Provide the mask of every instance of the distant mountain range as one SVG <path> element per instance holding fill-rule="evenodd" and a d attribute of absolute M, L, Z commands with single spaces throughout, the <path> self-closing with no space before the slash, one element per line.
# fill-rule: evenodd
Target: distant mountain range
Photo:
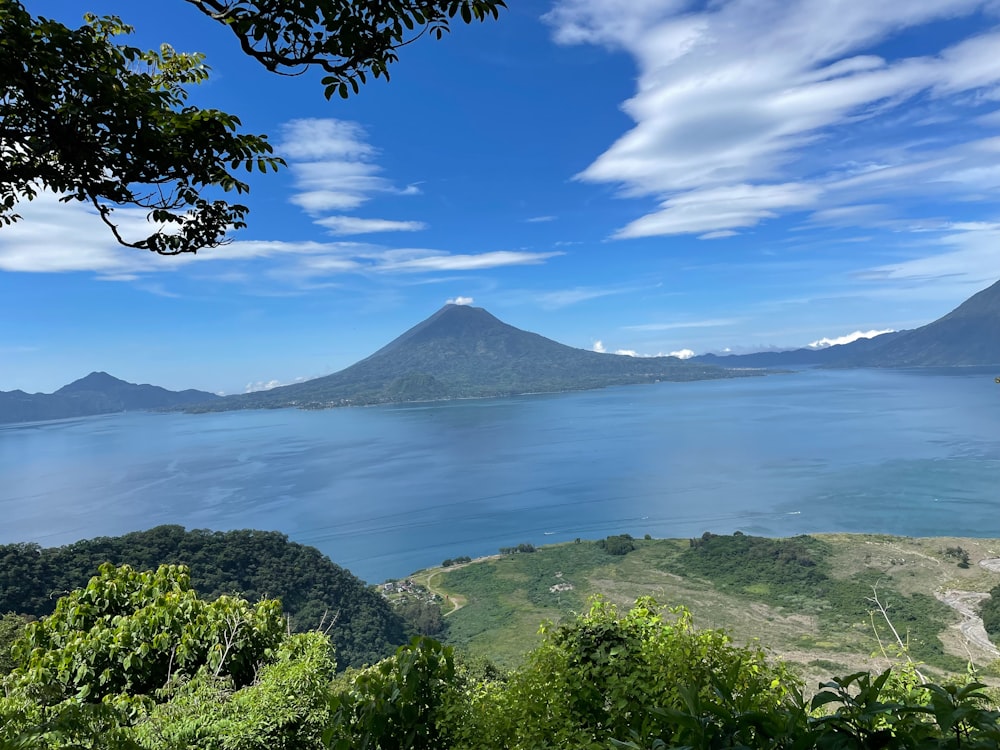
<path fill-rule="evenodd" d="M 26 422 L 79 417 L 138 410 L 150 410 L 180 407 L 219 400 L 220 396 L 199 390 L 171 391 L 158 386 L 132 384 L 114 377 L 104 372 L 93 372 L 87 376 L 71 383 L 50 394 L 29 394 L 19 390 L 4 392 L 0 391 L 0 423 Z"/>
<path fill-rule="evenodd" d="M 1000 280 L 986 289 L 974 295 L 948 314 L 933 322 L 915 329 L 890 333 L 823 349 L 802 349 L 780 352 L 765 352 L 742 355 L 704 355 L 692 359 L 699 362 L 730 367 L 790 367 L 802 365 L 816 365 L 828 367 L 870 367 L 893 368 L 942 366 L 946 367 L 1000 365 Z"/>
<path fill-rule="evenodd" d="M 128 411 L 184 408 L 193 412 L 290 407 L 310 408 L 504 396 L 537 392 L 553 392 L 659 381 L 688 381 L 765 374 L 762 369 L 804 366 L 843 367 L 900 367 L 1000 365 L 1000 285 L 998 281 L 943 317 L 918 329 L 896 332 L 828 348 L 736 355 L 705 355 L 684 360 L 673 357 L 633 357 L 579 350 L 505 324 L 480 307 L 447 305 L 364 360 L 332 375 L 260 392 L 224 397 L 198 390 L 174 392 L 156 386 L 127 383 L 102 372 L 93 373 L 50 394 L 28 394 L 21 391 L 0 392 L 0 423 L 36 421 Z"/>
<path fill-rule="evenodd" d="M 482 308 L 449 304 L 365 359 L 332 375 L 260 392 L 229 397 L 192 410 L 215 410 L 296 407 L 307 408 L 481 397 L 493 397 L 536 392 L 551 392 L 660 381 L 686 381 L 747 376 L 761 373 L 729 369 L 667 357 L 641 358 L 599 353 L 573 348 L 504 323 Z"/>

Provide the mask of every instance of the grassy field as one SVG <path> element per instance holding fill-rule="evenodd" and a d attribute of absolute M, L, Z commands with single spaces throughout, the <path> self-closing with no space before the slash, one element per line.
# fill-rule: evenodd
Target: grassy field
<path fill-rule="evenodd" d="M 653 594 L 662 604 L 687 606 L 699 626 L 725 629 L 739 642 L 755 640 L 796 666 L 808 680 L 864 669 L 883 669 L 898 651 L 895 640 L 875 602 L 877 597 L 914 658 L 931 678 L 963 672 L 971 661 L 984 677 L 997 677 L 997 650 L 977 641 L 971 623 L 955 609 L 937 598 L 948 592 L 986 592 L 1000 581 L 1000 574 L 978 564 L 1000 556 L 1000 539 L 910 538 L 869 535 L 821 535 L 775 540 L 739 535 L 686 540 L 633 540 L 634 549 L 623 555 L 611 555 L 596 541 L 583 541 L 540 548 L 535 552 L 498 556 L 463 565 L 417 572 L 412 578 L 444 597 L 448 624 L 447 642 L 506 665 L 516 665 L 539 640 L 538 627 L 545 620 L 557 622 L 585 609 L 588 598 L 598 593 L 626 607 L 640 595 Z M 955 547 L 968 554 L 968 567 L 960 567 Z"/>

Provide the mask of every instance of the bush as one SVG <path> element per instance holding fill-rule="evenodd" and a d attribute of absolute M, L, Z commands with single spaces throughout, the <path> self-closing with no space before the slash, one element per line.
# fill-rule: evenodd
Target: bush
<path fill-rule="evenodd" d="M 609 536 L 604 539 L 597 542 L 598 546 L 609 554 L 619 556 L 624 555 L 636 548 L 634 540 L 632 536 L 628 534 L 617 535 Z"/>

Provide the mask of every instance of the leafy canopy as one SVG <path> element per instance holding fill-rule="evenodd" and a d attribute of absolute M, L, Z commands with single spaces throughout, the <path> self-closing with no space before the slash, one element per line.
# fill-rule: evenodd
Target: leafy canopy
<path fill-rule="evenodd" d="M 53 20 L 32 16 L 20 0 L 0 0 L 0 155 L 0 227 L 19 220 L 15 209 L 21 199 L 34 199 L 45 189 L 60 194 L 61 200 L 91 203 L 120 244 L 170 256 L 225 244 L 227 231 L 244 227 L 248 207 L 209 196 L 219 191 L 245 193 L 250 186 L 237 177 L 239 170 L 269 172 L 283 165 L 264 135 L 240 134 L 237 116 L 187 104 L 188 87 L 209 77 L 202 55 L 178 53 L 165 44 L 157 51 L 144 51 L 118 41 L 133 30 L 117 17 L 86 16 L 86 25 L 73 29 Z M 440 39 L 456 15 L 465 23 L 497 17 L 505 0 L 186 0 L 208 16 L 230 28 L 244 51 L 274 73 L 294 75 L 315 67 L 327 73 L 322 80 L 327 98 L 356 93 L 369 76 L 389 78 L 388 66 L 397 60 L 397 49 L 426 33 Z M 120 207 L 142 208 L 156 229 L 144 238 L 128 238 L 113 214 Z"/>
<path fill-rule="evenodd" d="M 190 585 L 188 572 L 183 566 L 161 566 L 155 573 L 104 564 L 88 585 L 60 599 L 52 616 L 28 625 L 14 645 L 13 654 L 17 666 L 8 678 L 8 684 L 59 700 L 99 701 L 118 694 L 149 696 L 175 678 L 191 676 L 203 668 L 228 677 L 238 686 L 252 682 L 258 664 L 276 648 L 285 635 L 286 625 L 278 600 L 263 600 L 254 605 L 235 597 L 222 596 L 211 602 L 200 599 Z"/>

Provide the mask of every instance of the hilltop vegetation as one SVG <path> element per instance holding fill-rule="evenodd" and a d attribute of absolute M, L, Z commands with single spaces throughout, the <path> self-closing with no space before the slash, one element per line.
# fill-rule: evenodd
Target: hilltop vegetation
<path fill-rule="evenodd" d="M 598 598 L 587 612 L 557 627 L 546 626 L 544 640 L 517 670 L 505 673 L 489 665 L 456 658 L 451 649 L 429 639 L 417 639 L 378 664 L 334 678 L 334 652 L 323 633 L 289 634 L 283 627 L 279 602 L 222 597 L 210 603 L 195 595 L 185 568 L 164 565 L 154 573 L 104 565 L 87 587 L 61 598 L 52 616 L 27 626 L 12 649 L 14 669 L 0 680 L 0 748 L 67 749 L 81 747 L 112 750 L 212 748 L 285 750 L 376 748 L 644 748 L 686 747 L 697 750 L 731 747 L 758 748 L 995 748 L 1000 744 L 999 714 L 990 708 L 994 698 L 974 682 L 919 686 L 919 673 L 905 666 L 877 675 L 855 674 L 829 681 L 809 700 L 794 675 L 755 646 L 737 646 L 721 631 L 696 629 L 684 608 L 666 610 L 647 597 L 625 612 Z"/>
<path fill-rule="evenodd" d="M 152 570 L 163 564 L 180 564 L 190 568 L 192 588 L 209 599 L 236 594 L 254 602 L 266 598 L 279 599 L 295 633 L 327 626 L 342 667 L 367 665 L 387 656 L 416 632 L 385 599 L 316 549 L 289 541 L 283 533 L 248 530 L 221 532 L 186 530 L 180 526 L 162 526 L 146 531 L 82 541 L 61 547 L 43 548 L 35 544 L 0 545 L 0 613 L 11 612 L 37 617 L 52 614 L 59 595 L 84 586 L 102 563 L 127 564 L 141 570 Z"/>

